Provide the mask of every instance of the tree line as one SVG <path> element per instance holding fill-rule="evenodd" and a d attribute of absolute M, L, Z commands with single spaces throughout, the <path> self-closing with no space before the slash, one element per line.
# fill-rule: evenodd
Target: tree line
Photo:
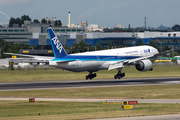
<path fill-rule="evenodd" d="M 22 27 L 22 23 L 23 25 L 25 20 L 30 21 L 32 21 L 30 17 L 27 15 L 23 15 L 23 17 L 22 15 L 20 19 L 19 17 L 17 18 L 10 17 L 12 18 L 9 20 L 9 27 L 13 27 L 13 24 L 18 24 L 19 27 Z M 41 21 L 41 23 L 38 19 L 34 19 L 32 23 L 40 23 L 47 24 L 51 24 L 51 21 L 44 20 L 46 19 L 44 17 Z M 55 26 L 59 26 L 58 27 L 62 26 L 61 20 L 55 20 Z"/>
<path fill-rule="evenodd" d="M 173 25 L 171 29 L 169 26 L 169 28 L 161 30 L 155 29 L 154 28 L 150 29 L 143 28 L 143 27 L 132 28 L 131 29 L 130 24 L 128 28 L 104 28 L 103 31 L 106 32 L 142 32 L 146 31 L 157 32 L 155 31 L 162 32 L 167 32 L 176 31 L 180 31 L 180 25 L 176 24 L 177 25 Z"/>
<path fill-rule="evenodd" d="M 11 19 L 9 21 L 9 27 L 13 27 L 13 24 L 18 24 L 20 28 L 22 25 L 22 23 L 23 25 L 25 20 L 31 21 L 31 19 L 28 15 L 24 15 L 22 16 L 20 17 L 22 18 L 15 18 L 11 17 Z"/>
<path fill-rule="evenodd" d="M 19 50 L 22 49 L 30 49 L 32 48 L 28 45 L 30 44 L 24 43 L 17 44 L 15 43 L 9 43 L 0 38 L 0 44 L 1 54 L 0 58 L 7 58 L 5 57 L 10 56 L 8 55 L 2 54 L 6 52 L 7 53 L 19 53 Z"/>

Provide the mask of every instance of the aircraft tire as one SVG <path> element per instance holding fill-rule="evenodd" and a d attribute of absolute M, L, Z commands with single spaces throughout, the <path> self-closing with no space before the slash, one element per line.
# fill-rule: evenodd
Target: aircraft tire
<path fill-rule="evenodd" d="M 118 75 L 117 78 L 120 79 L 121 79 L 121 75 Z"/>
<path fill-rule="evenodd" d="M 96 77 L 98 75 L 95 73 L 94 72 L 93 77 Z"/>
<path fill-rule="evenodd" d="M 91 76 L 89 77 L 90 81 L 93 77 Z"/>
<path fill-rule="evenodd" d="M 115 74 L 114 79 L 117 79 L 117 75 L 116 76 Z"/>
<path fill-rule="evenodd" d="M 124 77 L 125 75 L 125 73 L 123 73 L 122 72 L 121 77 Z"/>

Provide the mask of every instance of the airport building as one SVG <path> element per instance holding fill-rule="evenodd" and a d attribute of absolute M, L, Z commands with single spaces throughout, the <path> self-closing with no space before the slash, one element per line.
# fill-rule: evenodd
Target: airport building
<path fill-rule="evenodd" d="M 32 32 L 28 32 L 26 28 L 0 28 L 0 38 L 1 38 L 8 42 L 17 43 L 29 43 L 30 38 L 32 38 Z"/>
<path fill-rule="evenodd" d="M 148 45 L 150 41 L 151 41 L 162 50 L 165 46 L 169 46 L 167 47 L 172 48 L 175 50 L 180 50 L 180 32 L 153 32 L 145 31 L 147 32 L 137 34 L 137 37 L 141 39 L 142 39 L 143 43 L 147 45 Z M 135 43 L 139 40 L 137 38 Z"/>
<path fill-rule="evenodd" d="M 51 26 L 57 35 L 57 36 L 63 45 L 68 45 L 66 46 L 71 47 L 74 43 L 78 43 L 79 41 L 83 41 L 87 43 L 88 45 L 91 44 L 95 47 L 96 43 L 103 47 L 112 46 L 116 47 L 121 46 L 135 46 L 139 39 L 141 39 L 142 40 L 144 44 L 148 45 L 150 41 L 153 41 L 155 45 L 162 49 L 166 46 L 167 46 L 176 50 L 180 49 L 180 32 L 151 32 L 147 31 L 143 32 L 113 32 L 109 33 L 103 32 L 92 32 L 92 30 L 98 28 L 98 25 L 93 24 L 89 25 L 87 25 L 87 21 L 78 23 L 82 26 L 87 26 L 85 27 L 73 27 L 69 26 L 59 27 L 52 27 L 53 26 L 49 24 L 33 23 L 29 22 L 31 21 L 24 21 L 24 23 L 21 28 L 15 25 L 11 28 L 0 28 L 0 38 L 2 38 L 6 41 L 8 42 L 19 43 L 27 43 L 31 46 L 35 45 L 39 51 L 40 55 L 49 55 L 49 54 L 53 55 L 49 50 L 51 50 L 50 41 L 49 36 L 47 32 L 47 28 Z M 32 51 L 26 54 L 36 54 L 35 50 L 30 50 Z M 21 50 L 20 53 L 26 53 Z M 69 25 L 71 24 L 69 20 Z"/>
<path fill-rule="evenodd" d="M 31 45 L 33 44 L 33 42 L 33 40 L 38 39 L 42 37 L 42 34 L 47 34 L 47 28 L 52 26 L 48 24 L 35 23 L 31 23 L 29 24 L 23 26 L 25 27 L 19 27 L 15 26 L 17 27 L 7 28 L 0 28 L 0 38 L 1 38 L 8 42 L 17 43 L 27 43 Z M 85 28 L 76 28 L 60 27 L 54 27 L 54 31 L 56 32 L 65 33 L 65 36 L 67 36 L 67 33 L 72 32 L 85 32 Z M 39 42 L 35 41 L 34 42 L 36 42 L 35 45 L 38 45 L 38 43 Z"/>
<path fill-rule="evenodd" d="M 110 33 L 98 32 L 87 32 L 87 28 L 78 28 L 72 27 L 74 28 L 64 27 L 52 27 L 53 29 L 56 33 L 62 44 L 65 45 L 65 44 L 69 47 L 70 47 L 76 42 L 83 41 L 89 44 L 87 45 L 92 44 L 94 47 L 97 42 L 101 46 L 105 47 L 110 45 L 118 47 L 119 46 L 132 46 L 136 45 L 137 41 L 140 39 L 142 40 L 144 44 L 148 45 L 150 41 L 153 41 L 155 45 L 160 47 L 162 49 L 166 46 L 172 47 L 173 46 L 175 50 L 180 48 L 180 32 L 151 32 L 147 31 L 143 32 L 114 32 Z M 51 26 L 49 24 L 31 23 L 29 24 L 25 24 L 24 27 L 18 28 L 20 27 L 6 28 L 0 28 L 0 38 L 2 38 L 6 41 L 8 42 L 19 43 L 27 43 L 31 46 L 36 45 L 34 46 L 41 45 L 50 45 L 50 42 L 49 37 L 47 32 L 47 28 Z"/>
<path fill-rule="evenodd" d="M 95 43 L 99 44 L 104 47 L 111 46 L 113 46 L 113 48 L 121 46 L 127 47 L 130 46 L 135 46 L 139 39 L 141 39 L 142 40 L 144 44 L 148 45 L 150 41 L 153 41 L 156 46 L 158 46 L 161 50 L 166 46 L 167 46 L 174 49 L 175 50 L 179 50 L 180 48 L 180 32 L 151 32 L 147 31 L 143 32 L 113 32 L 109 33 L 101 32 L 89 32 L 84 28 L 79 28 L 57 27 L 52 27 L 62 44 L 67 46 L 70 47 L 75 43 L 82 41 L 86 42 L 89 46 L 91 43 L 94 47 L 97 44 Z M 4 38 L 3 39 L 8 42 L 19 43 L 27 43 L 31 46 L 35 45 L 37 49 L 27 50 L 20 50 L 19 53 L 22 54 L 27 54 L 45 56 L 54 56 L 50 42 L 49 36 L 47 32 L 47 28 L 52 26 L 45 24 L 36 24 L 32 23 L 34 24 L 27 24 L 27 26 L 23 28 L 14 27 L 12 28 L 0 28 L 0 38 Z M 10 62 L 16 63 L 14 62 L 17 62 L 13 59 L 12 58 Z"/>
<path fill-rule="evenodd" d="M 69 33 L 56 32 L 57 35 L 61 42 L 65 45 L 65 44 L 69 47 L 71 47 L 76 41 L 77 43 L 82 40 L 88 44 L 92 44 L 94 47 L 97 42 L 101 46 L 105 47 L 110 45 L 118 47 L 119 46 L 135 46 L 139 39 L 141 39 L 142 40 L 144 44 L 148 45 L 150 41 L 153 41 L 155 45 L 160 47 L 161 48 L 168 46 L 171 48 L 173 45 L 174 49 L 180 49 L 180 32 L 151 32 L 145 31 L 147 32 L 139 33 L 129 33 L 131 32 L 125 33 L 127 32 L 121 33 L 112 32 L 114 33 L 93 32 L 67 32 Z M 50 45 L 49 37 L 47 33 L 46 35 L 47 45 Z M 32 43 L 32 41 L 30 45 L 34 45 Z M 37 40 L 38 42 L 38 37 Z"/>
<path fill-rule="evenodd" d="M 147 31 L 143 32 L 115 32 L 107 33 L 103 32 L 103 28 L 99 28 L 97 24 L 90 24 L 88 25 L 87 21 L 82 21 L 77 25 L 72 24 L 71 22 L 70 15 L 71 15 L 69 10 L 68 15 L 68 22 L 67 26 L 59 27 L 54 27 L 54 25 L 56 18 L 48 19 L 50 18 L 44 18 L 48 21 L 51 21 L 51 24 L 31 23 L 31 21 L 24 21 L 24 23 L 21 28 L 17 26 L 19 25 L 13 25 L 13 28 L 0 28 L 0 38 L 2 38 L 6 41 L 8 42 L 19 43 L 27 43 L 31 45 L 29 46 L 36 46 L 37 50 L 45 50 L 46 52 L 44 53 L 48 54 L 51 52 L 47 53 L 46 53 L 49 48 L 50 42 L 49 36 L 47 32 L 47 27 L 52 27 L 57 36 L 63 45 L 68 45 L 66 46 L 71 47 L 74 43 L 78 43 L 79 41 L 83 41 L 87 43 L 88 45 L 91 44 L 95 47 L 96 43 L 103 47 L 112 46 L 116 47 L 121 46 L 135 46 L 139 39 L 141 39 L 142 40 L 144 44 L 148 45 L 150 41 L 153 41 L 155 45 L 160 47 L 162 49 L 166 46 L 173 47 L 174 49 L 175 50 L 180 49 L 180 32 L 151 32 Z M 114 27 L 123 28 L 124 28 L 124 26 L 119 24 Z M 39 52 L 43 55 L 43 51 Z M 20 51 L 21 54 L 24 51 Z M 32 52 L 28 53 L 28 54 L 32 53 Z"/>
<path fill-rule="evenodd" d="M 35 44 L 37 50 L 44 50 L 47 51 L 44 53 L 48 54 L 51 52 L 47 53 L 46 53 L 51 47 L 49 47 L 50 45 L 50 41 L 49 36 L 47 32 L 47 27 L 52 27 L 57 36 L 63 45 L 68 45 L 66 46 L 71 47 L 74 43 L 78 43 L 79 41 L 83 41 L 87 43 L 88 45 L 91 44 L 95 47 L 96 43 L 103 47 L 112 46 L 118 47 L 119 46 L 135 46 L 139 39 L 141 39 L 142 40 L 144 44 L 148 45 L 150 41 L 153 41 L 155 45 L 160 47 L 162 49 L 166 46 L 173 47 L 174 49 L 175 50 L 180 49 L 180 32 L 151 32 L 147 31 L 143 32 L 117 32 L 105 33 L 103 32 L 103 28 L 99 28 L 97 24 L 89 24 L 89 26 L 87 21 L 82 21 L 77 24 L 79 25 L 75 25 L 71 23 L 71 14 L 69 10 L 68 15 L 68 22 L 67 26 L 59 27 L 54 27 L 56 18 L 54 19 L 55 18 L 50 19 L 46 17 L 47 22 L 51 21 L 49 22 L 52 24 L 31 23 L 31 21 L 24 21 L 24 23 L 21 27 L 17 27 L 19 26 L 15 24 L 14 23 L 13 28 L 0 28 L 0 38 L 4 38 L 3 39 L 8 42 L 19 43 L 27 43 L 31 45 L 29 46 L 34 46 Z M 119 24 L 114 27 L 120 28 L 124 28 L 124 26 L 120 24 Z M 33 53 L 34 55 L 36 52 L 31 52 L 27 54 Z M 38 51 L 43 55 L 43 51 Z M 21 54 L 24 51 L 20 51 Z"/>

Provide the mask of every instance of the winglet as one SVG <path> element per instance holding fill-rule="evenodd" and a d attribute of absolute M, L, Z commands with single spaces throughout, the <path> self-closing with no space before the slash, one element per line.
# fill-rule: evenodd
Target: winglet
<path fill-rule="evenodd" d="M 47 29 L 49 34 L 50 40 L 54 54 L 55 58 L 60 58 L 66 56 L 67 54 L 61 43 L 58 38 L 53 31 L 52 28 L 49 28 Z"/>

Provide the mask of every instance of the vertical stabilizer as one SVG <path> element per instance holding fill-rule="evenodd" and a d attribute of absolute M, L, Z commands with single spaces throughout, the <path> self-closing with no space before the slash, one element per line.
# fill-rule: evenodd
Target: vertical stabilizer
<path fill-rule="evenodd" d="M 49 28 L 47 29 L 49 34 L 50 40 L 52 47 L 55 59 L 56 58 L 60 58 L 66 56 L 67 54 L 63 47 L 61 43 L 53 31 L 52 28 Z"/>

